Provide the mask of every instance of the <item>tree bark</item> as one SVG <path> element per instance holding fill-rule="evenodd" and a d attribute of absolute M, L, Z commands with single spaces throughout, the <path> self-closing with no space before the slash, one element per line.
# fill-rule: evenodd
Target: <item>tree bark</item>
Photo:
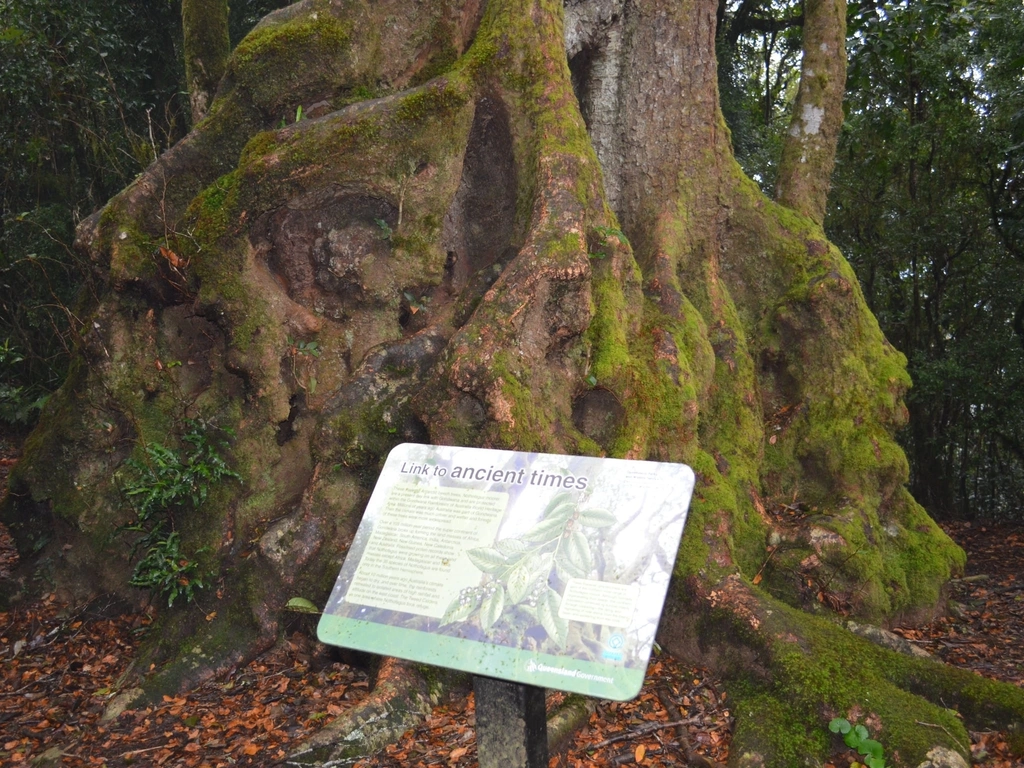
<path fill-rule="evenodd" d="M 274 640 L 289 596 L 324 601 L 388 449 L 412 441 L 687 462 L 699 477 L 660 642 L 683 658 L 705 660 L 727 678 L 737 719 L 734 765 L 793 765 L 794 755 L 823 761 L 831 748 L 824 725 L 836 714 L 873 718 L 897 765 L 917 765 L 930 745 L 967 743 L 962 724 L 910 690 L 939 702 L 961 677 L 875 650 L 826 617 L 846 613 L 878 623 L 932 613 L 964 557 L 905 490 L 908 466 L 892 435 L 904 422 L 905 359 L 884 340 L 850 269 L 812 219 L 765 199 L 733 159 L 716 97 L 715 2 L 582 0 L 563 6 L 552 0 L 304 2 L 270 15 L 235 51 L 209 117 L 78 232 L 106 291 L 86 309 L 78 362 L 66 386 L 52 398 L 11 479 L 11 494 L 0 513 L 27 554 L 49 528 L 65 588 L 127 591 L 128 554 L 110 543 L 134 514 L 120 490 L 155 444 L 185 450 L 185 424 L 232 430 L 231 465 L 242 480 L 224 480 L 197 508 L 178 508 L 171 520 L 208 586 L 204 609 L 167 611 L 139 668 L 157 667 L 141 686 L 152 697 L 215 673 Z M 978 682 L 966 715 L 1010 720 L 1024 715 L 1021 691 Z M 311 119 L 278 127 L 299 105 Z M 923 737 L 914 721 L 943 724 Z"/>
<path fill-rule="evenodd" d="M 187 86 L 193 126 L 205 117 L 217 88 L 224 74 L 230 52 L 228 25 L 229 17 L 227 0 L 182 0 L 182 22 Z"/>

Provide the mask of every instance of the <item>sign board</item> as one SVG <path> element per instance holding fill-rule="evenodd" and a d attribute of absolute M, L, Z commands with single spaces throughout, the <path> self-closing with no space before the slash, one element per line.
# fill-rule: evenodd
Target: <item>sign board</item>
<path fill-rule="evenodd" d="M 322 642 L 532 685 L 622 701 L 635 697 L 642 685 L 694 485 L 692 469 L 675 464 L 402 443 L 390 452 L 317 629 Z"/>

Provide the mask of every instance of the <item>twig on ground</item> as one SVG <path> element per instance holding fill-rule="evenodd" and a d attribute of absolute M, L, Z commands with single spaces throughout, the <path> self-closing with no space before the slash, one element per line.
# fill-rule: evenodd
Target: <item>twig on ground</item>
<path fill-rule="evenodd" d="M 591 749 L 595 750 L 613 743 L 644 735 L 659 730 L 686 725 L 694 724 L 700 721 L 700 718 L 694 717 L 688 719 L 664 723 L 651 723 L 621 734 L 611 737 L 593 745 Z"/>
<path fill-rule="evenodd" d="M 165 747 L 167 745 L 159 745 L 153 747 L 129 751 L 121 754 L 120 757 L 125 759 L 139 755 L 145 753 L 157 750 Z"/>
<path fill-rule="evenodd" d="M 928 723 L 920 721 L 916 721 L 916 724 L 927 727 L 939 729 L 943 730 L 961 749 L 961 750 L 969 752 L 967 748 L 943 726 L 939 724 Z"/>

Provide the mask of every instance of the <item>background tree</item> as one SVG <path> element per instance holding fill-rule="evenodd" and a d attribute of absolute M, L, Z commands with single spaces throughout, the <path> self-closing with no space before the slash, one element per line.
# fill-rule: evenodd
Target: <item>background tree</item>
<path fill-rule="evenodd" d="M 163 601 L 192 596 L 202 607 L 176 604 L 148 640 L 138 695 L 156 696 L 215 674 L 275 642 L 288 595 L 324 599 L 387 450 L 401 439 L 687 462 L 699 480 L 660 642 L 683 658 L 712 664 L 726 679 L 736 716 L 735 764 L 791 765 L 825 758 L 831 746 L 824 725 L 836 713 L 867 712 L 898 764 L 917 764 L 936 742 L 961 751 L 967 735 L 951 704 L 972 724 L 1021 720 L 1024 698 L 1019 690 L 870 646 L 828 617 L 849 614 L 875 621 L 930 613 L 964 557 L 906 491 L 907 463 L 892 434 L 904 421 L 905 359 L 885 341 L 849 267 L 817 222 L 831 163 L 826 140 L 812 163 L 784 150 L 781 168 L 804 192 L 784 207 L 767 199 L 736 165 L 718 102 L 715 2 L 555 2 L 543 0 L 333 2 L 306 0 L 267 16 L 236 48 L 208 117 L 77 230 L 99 289 L 82 309 L 77 353 L 66 385 L 50 400 L 10 481 L 11 492 L 0 513 L 26 554 L 40 549 L 66 589 L 151 587 Z M 838 93 L 800 85 L 809 111 L 784 140 L 808 146 L 837 124 Z M 384 707 L 417 688 L 415 671 L 387 664 L 382 688 L 367 704 L 398 718 L 427 698 Z M 311 758 L 345 752 L 348 733 L 341 722 L 307 752 Z M 803 45 L 841 45 L 841 6 L 831 4 L 832 20 Z"/>
<path fill-rule="evenodd" d="M 855 3 L 849 15 L 851 73 L 846 120 L 825 228 L 850 259 L 886 336 L 907 355 L 914 387 L 909 394 L 910 425 L 898 435 L 911 463 L 911 490 L 935 516 L 967 518 L 1018 517 L 1022 501 L 1021 436 L 1024 432 L 1017 390 L 1021 387 L 1020 318 L 1019 176 L 1021 137 L 1021 9 L 1001 2 L 928 3 Z M 795 100 L 795 87 L 766 88 L 765 83 L 792 83 L 803 15 L 784 4 L 751 2 L 725 7 L 719 34 L 720 89 L 738 160 L 763 189 L 774 191 L 782 143 Z M 765 94 L 774 94 L 767 112 Z"/>
<path fill-rule="evenodd" d="M 229 12 L 227 0 L 182 0 L 181 5 L 184 55 L 192 122 L 197 123 L 205 116 L 216 89 L 224 73 L 230 51 L 229 28 Z"/>
<path fill-rule="evenodd" d="M 731 132 L 734 151 L 744 170 L 765 190 L 774 191 L 783 142 L 799 80 L 802 45 L 802 7 L 797 3 L 767 3 L 751 1 L 720 5 L 717 34 L 719 85 L 721 107 Z"/>
<path fill-rule="evenodd" d="M 94 211 L 186 132 L 189 117 L 181 92 L 186 92 L 180 3 L 131 0 L 44 2 L 37 0 L 3 0 L 0 4 L 0 408 L 0 422 L 22 426 L 32 423 L 47 395 L 63 381 L 73 345 L 74 305 L 88 270 L 71 248 L 76 223 Z M 284 4 L 283 0 L 242 0 L 233 4 L 229 20 L 232 39 L 237 42 L 267 12 Z"/>
<path fill-rule="evenodd" d="M 909 356 L 909 369 L 915 385 L 908 398 L 911 418 L 902 438 L 910 459 L 912 491 L 934 515 L 965 517 L 1020 516 L 1024 495 L 1024 349 L 1019 324 L 1024 268 L 1021 258 L 1019 189 L 1024 131 L 1023 10 L 1018 3 L 995 1 L 951 5 L 933 2 L 863 7 L 856 18 L 848 120 L 827 229 L 857 269 L 869 303 L 890 340 Z"/>
<path fill-rule="evenodd" d="M 31 422 L 42 399 L 64 379 L 70 347 L 71 310 L 85 269 L 71 249 L 74 226 L 152 161 L 169 140 L 179 137 L 173 95 L 180 87 L 173 35 L 164 3 L 39 2 L 35 0 L 5 0 L 0 3 L 0 307 L 0 344 L 7 351 L 0 355 L 0 422 Z"/>

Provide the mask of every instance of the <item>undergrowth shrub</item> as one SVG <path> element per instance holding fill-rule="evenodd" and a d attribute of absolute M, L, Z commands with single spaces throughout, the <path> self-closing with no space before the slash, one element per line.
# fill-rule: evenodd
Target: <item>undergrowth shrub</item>
<path fill-rule="evenodd" d="M 217 428 L 202 420 L 187 420 L 180 447 L 172 448 L 154 442 L 144 447 L 143 458 L 130 458 L 120 478 L 121 489 L 134 511 L 136 520 L 118 529 L 121 534 L 138 533 L 131 555 L 141 554 L 135 565 L 130 583 L 134 586 L 151 590 L 155 595 L 166 599 L 169 607 L 180 597 L 191 603 L 198 590 L 206 586 L 197 558 L 204 550 L 189 554 L 183 551 L 181 539 L 175 528 L 175 516 L 201 507 L 208 497 L 210 489 L 220 481 L 242 478 L 228 464 L 225 458 L 231 433 Z"/>

